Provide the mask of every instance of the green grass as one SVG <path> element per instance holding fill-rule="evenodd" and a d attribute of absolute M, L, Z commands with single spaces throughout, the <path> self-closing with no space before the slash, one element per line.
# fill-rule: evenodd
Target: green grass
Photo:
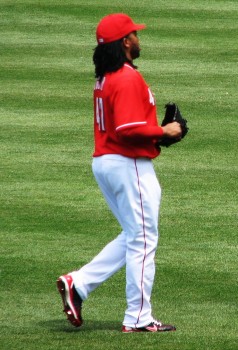
<path fill-rule="evenodd" d="M 238 84 L 237 53 L 237 1 L 212 0 L 150 1 L 69 0 L 65 1 L 0 0 L 0 162 L 1 288 L 1 349 L 100 349 L 233 350 L 237 349 L 237 185 L 238 175 L 237 150 L 237 88 Z M 142 334 L 122 335 L 120 330 L 125 308 L 125 275 L 123 269 L 90 296 L 84 307 L 85 324 L 80 331 L 74 329 L 66 322 L 55 283 L 58 276 L 81 266 L 90 260 L 101 248 L 119 232 L 119 226 L 108 210 L 91 173 L 91 158 L 93 150 L 92 111 L 92 90 L 94 82 L 94 68 L 92 62 L 92 53 L 95 46 L 95 27 L 100 18 L 110 12 L 126 12 L 138 22 L 147 23 L 147 30 L 140 32 L 142 51 L 138 64 L 140 70 L 156 95 L 159 114 L 163 117 L 163 105 L 170 100 L 176 101 L 189 122 L 190 132 L 184 141 L 168 149 L 154 162 L 163 190 L 160 225 L 161 229 L 160 246 L 156 257 L 157 269 L 152 301 L 155 315 L 167 322 L 174 322 L 179 330 L 171 334 Z"/>

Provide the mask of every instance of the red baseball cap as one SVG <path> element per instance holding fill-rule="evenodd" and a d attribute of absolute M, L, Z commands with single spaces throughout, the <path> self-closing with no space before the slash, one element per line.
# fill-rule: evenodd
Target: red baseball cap
<path fill-rule="evenodd" d="M 143 24 L 135 24 L 129 16 L 125 14 L 121 13 L 117 13 L 115 14 L 110 14 L 101 19 L 101 20 L 98 25 L 96 31 L 96 36 L 98 44 L 103 44 L 112 42 L 120 39 L 132 32 L 144 29 L 146 26 Z"/>

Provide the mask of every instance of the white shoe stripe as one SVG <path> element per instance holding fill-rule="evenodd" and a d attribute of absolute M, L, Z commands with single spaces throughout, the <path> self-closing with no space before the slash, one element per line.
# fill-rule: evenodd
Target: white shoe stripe
<path fill-rule="evenodd" d="M 73 313 L 74 317 L 74 318 L 78 320 L 77 312 L 76 311 L 73 304 L 71 303 L 70 296 L 70 287 L 67 280 L 64 276 L 62 276 L 60 277 L 63 282 L 64 282 L 65 288 L 65 299 L 69 307 Z"/>

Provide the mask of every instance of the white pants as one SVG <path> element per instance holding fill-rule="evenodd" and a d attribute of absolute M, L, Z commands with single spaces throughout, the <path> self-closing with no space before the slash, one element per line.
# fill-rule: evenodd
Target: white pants
<path fill-rule="evenodd" d="M 122 232 L 99 253 L 91 262 L 84 266 L 79 270 L 71 273 L 74 281 L 75 287 L 84 301 L 92 291 L 126 264 L 126 291 L 127 307 L 123 323 L 126 326 L 135 327 L 142 327 L 147 325 L 153 320 L 150 300 L 155 271 L 154 257 L 158 242 L 158 219 L 161 194 L 161 189 L 154 171 L 153 165 L 151 160 L 144 158 L 133 159 L 117 155 L 106 155 L 93 158 L 93 172 L 97 182 L 110 208 L 120 224 L 122 228 Z"/>

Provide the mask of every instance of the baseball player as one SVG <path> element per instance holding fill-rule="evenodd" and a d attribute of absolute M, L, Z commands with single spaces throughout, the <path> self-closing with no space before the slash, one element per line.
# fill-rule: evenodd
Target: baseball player
<path fill-rule="evenodd" d="M 155 272 L 154 258 L 158 242 L 158 219 L 161 196 L 161 189 L 154 171 L 152 160 L 159 156 L 160 150 L 155 147 L 155 143 L 164 137 L 177 138 L 181 137 L 181 128 L 177 122 L 170 123 L 163 127 L 159 126 L 157 121 L 156 106 L 154 96 L 133 62 L 140 54 L 140 47 L 137 32 L 145 28 L 145 24 L 135 24 L 130 17 L 124 14 L 116 13 L 104 17 L 99 23 L 96 30 L 97 46 L 94 52 L 93 59 L 95 66 L 96 83 L 94 90 L 94 124 L 95 146 L 92 167 L 95 177 L 108 205 L 121 227 L 121 233 L 111 242 L 90 262 L 76 271 L 71 272 L 58 278 L 57 285 L 63 301 L 64 311 L 69 321 L 76 327 L 80 327 L 83 322 L 81 310 L 82 304 L 94 290 L 125 265 L 126 267 L 126 297 L 127 303 L 122 328 L 123 333 L 172 331 L 176 330 L 175 326 L 163 323 L 153 317 L 151 303 L 151 294 Z"/>

